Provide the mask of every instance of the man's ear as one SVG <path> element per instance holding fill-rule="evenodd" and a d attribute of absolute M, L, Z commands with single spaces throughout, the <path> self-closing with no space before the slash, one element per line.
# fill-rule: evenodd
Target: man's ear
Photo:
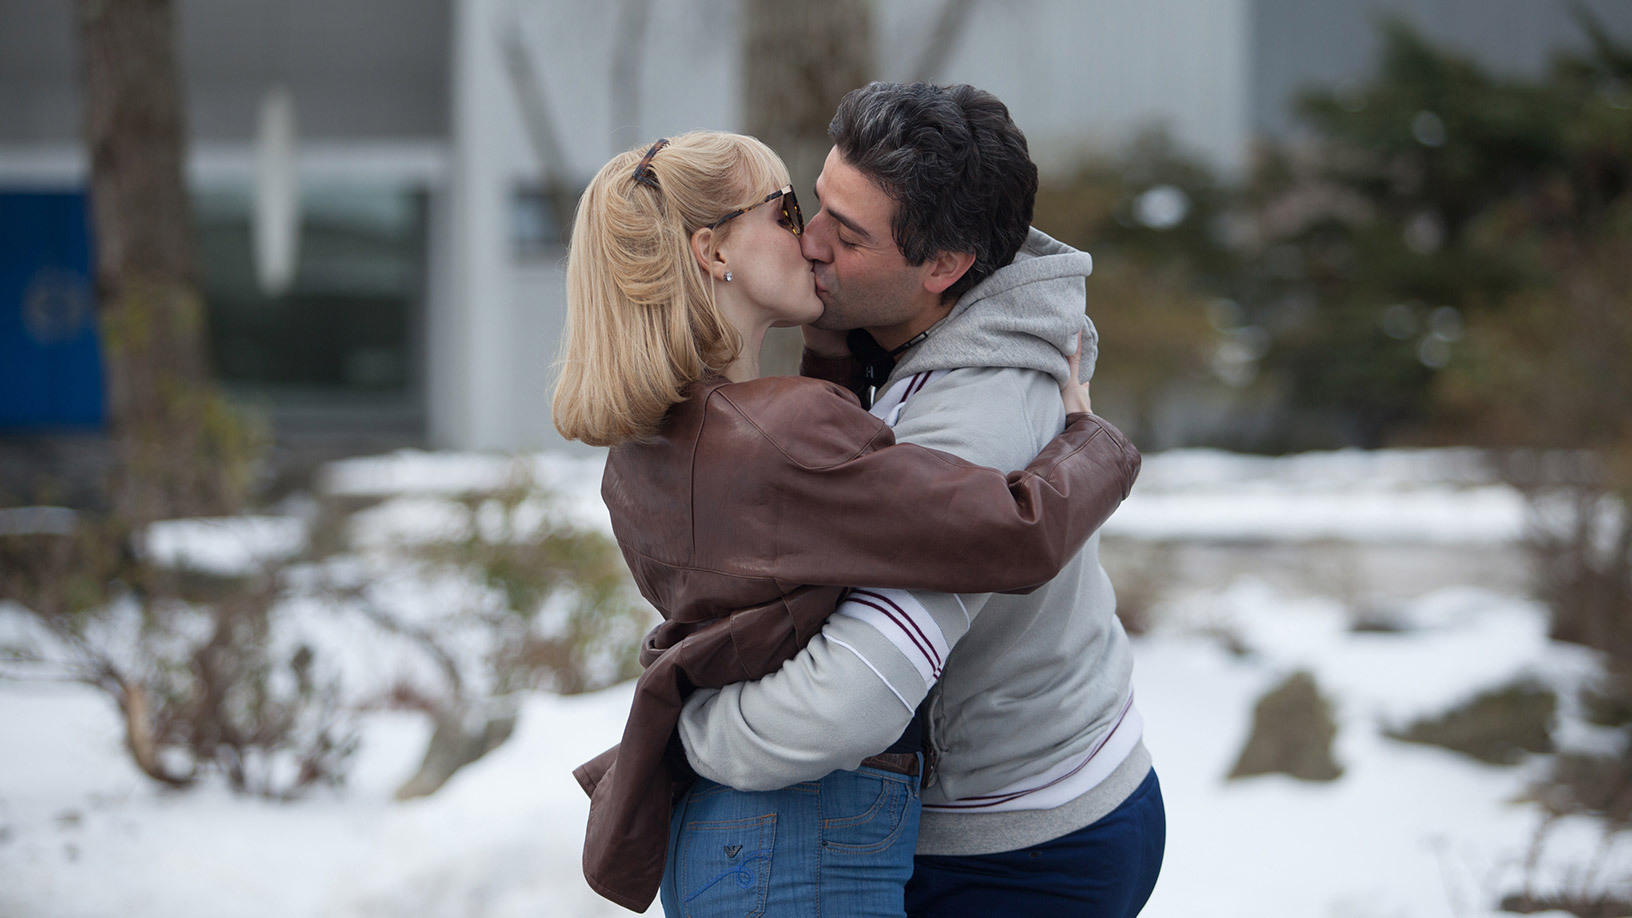
<path fill-rule="evenodd" d="M 924 265 L 930 270 L 924 276 L 924 287 L 928 292 L 938 295 L 943 293 L 960 279 L 972 266 L 976 255 L 972 252 L 951 252 L 941 251 L 932 256 Z"/>
<path fill-rule="evenodd" d="M 716 280 L 723 280 L 726 270 L 726 260 L 724 252 L 714 246 L 715 230 L 705 227 L 697 230 L 690 236 L 690 246 L 696 262 L 703 271 L 714 276 Z"/>

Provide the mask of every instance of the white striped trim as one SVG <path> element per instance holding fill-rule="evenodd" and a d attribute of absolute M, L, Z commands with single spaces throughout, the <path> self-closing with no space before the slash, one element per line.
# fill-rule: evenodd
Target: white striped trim
<path fill-rule="evenodd" d="M 951 812 L 997 812 L 1023 810 L 1051 809 L 1081 797 L 1108 777 L 1136 747 L 1142 735 L 1142 717 L 1134 706 L 1131 693 L 1111 730 L 1081 756 L 1065 760 L 1044 772 L 989 793 L 938 804 L 923 803 L 924 809 Z"/>
<path fill-rule="evenodd" d="M 915 374 L 896 381 L 875 400 L 870 412 L 884 420 L 887 425 L 893 428 L 898 422 L 902 411 L 907 401 L 926 387 L 933 381 L 946 373 L 943 369 Z"/>
<path fill-rule="evenodd" d="M 825 636 L 827 641 L 849 650 L 869 668 L 901 702 L 909 712 L 915 712 L 915 708 L 875 665 L 853 646 L 839 639 L 829 636 Z"/>
<path fill-rule="evenodd" d="M 938 681 L 946 657 L 950 650 L 949 642 L 929 611 L 909 591 L 893 589 L 858 589 L 851 591 L 835 612 L 835 616 L 845 616 L 865 622 L 885 637 L 916 669 L 924 681 L 926 691 Z"/>

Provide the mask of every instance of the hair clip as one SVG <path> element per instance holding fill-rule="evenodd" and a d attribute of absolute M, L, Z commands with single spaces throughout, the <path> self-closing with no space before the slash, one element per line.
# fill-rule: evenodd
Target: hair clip
<path fill-rule="evenodd" d="M 657 190 L 658 186 L 657 178 L 650 165 L 653 158 L 657 152 L 669 144 L 669 139 L 660 137 L 651 147 L 636 166 L 632 176 L 634 181 Z"/>

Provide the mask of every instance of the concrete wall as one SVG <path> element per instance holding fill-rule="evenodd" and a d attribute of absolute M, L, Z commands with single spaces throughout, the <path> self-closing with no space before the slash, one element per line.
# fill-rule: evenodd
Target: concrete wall
<path fill-rule="evenodd" d="M 196 142 L 247 141 L 252 137 L 261 96 L 272 82 L 284 81 L 293 90 L 305 135 L 333 140 L 445 137 L 448 123 L 447 83 L 449 0 L 182 0 L 178 4 L 183 75 L 186 80 L 190 137 Z M 0 3 L 0 144 L 57 144 L 76 141 L 80 132 L 77 52 L 71 0 L 5 0 Z"/>

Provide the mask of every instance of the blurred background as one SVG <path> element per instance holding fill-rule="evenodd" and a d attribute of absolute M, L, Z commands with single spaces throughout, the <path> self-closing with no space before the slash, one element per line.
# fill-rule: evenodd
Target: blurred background
<path fill-rule="evenodd" d="M 1096 257 L 1085 306 L 1102 334 L 1094 403 L 1147 453 L 1139 492 L 1106 530 L 1105 554 L 1142 667 L 1139 681 L 1176 833 L 1152 913 L 1427 915 L 1562 909 L 1579 916 L 1632 914 L 1632 675 L 1632 5 L 1620 0 L 843 0 L 802 4 L 753 0 L 0 0 L 0 735 L 0 914 L 178 914 L 234 896 L 226 914 L 615 914 L 576 879 L 577 788 L 535 789 L 616 739 L 637 639 L 654 615 L 629 586 L 596 496 L 602 453 L 558 437 L 548 412 L 572 208 L 585 182 L 614 153 L 692 128 L 746 131 L 781 151 L 808 199 L 838 97 L 870 79 L 973 83 L 1007 102 L 1043 173 L 1035 224 Z M 1340 877 L 1283 901 L 1220 845 Z M 1263 808 L 1338 845 L 1287 845 L 1283 833 L 1227 842 L 1224 828 Z M 222 812 L 256 827 L 273 848 L 221 853 Z M 300 800 L 306 821 L 274 824 L 242 800 Z M 797 336 L 770 341 L 767 365 L 791 372 Z M 108 881 L 104 893 L 72 893 L 75 869 Z"/>

